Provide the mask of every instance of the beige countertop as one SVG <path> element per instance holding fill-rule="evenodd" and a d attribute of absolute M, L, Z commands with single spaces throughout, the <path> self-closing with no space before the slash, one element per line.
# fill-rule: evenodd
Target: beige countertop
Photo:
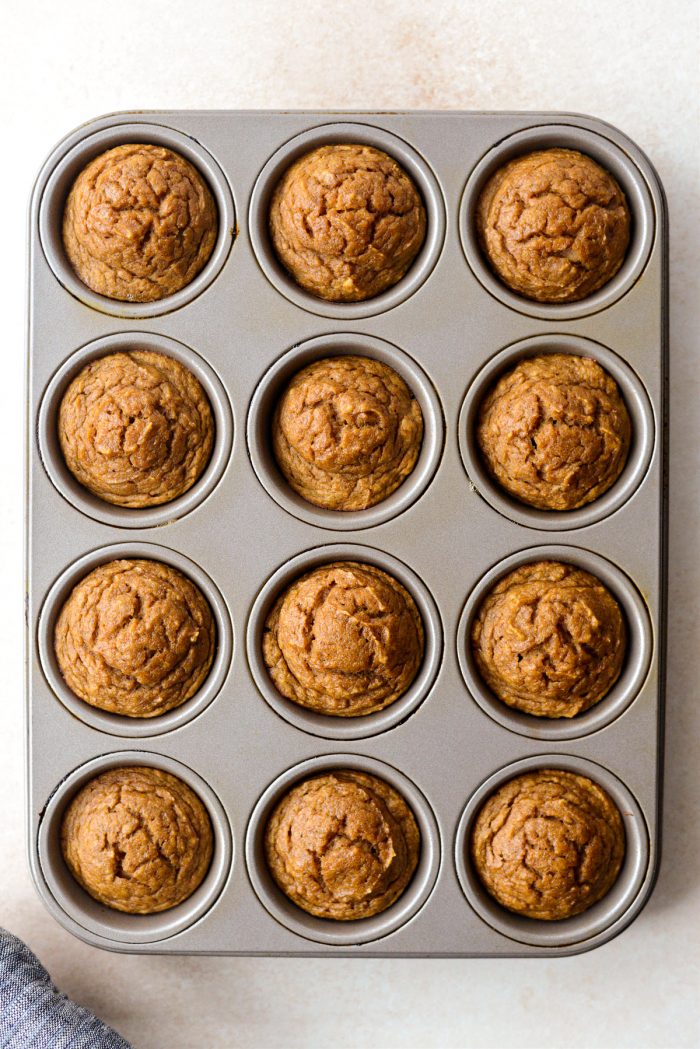
<path fill-rule="evenodd" d="M 692 0 L 525 4 L 502 0 L 482 4 L 417 0 L 375 5 L 315 0 L 203 0 L 199 3 L 121 1 L 115 5 L 27 0 L 11 5 L 4 16 L 0 73 L 4 159 L 0 168 L 6 248 L 0 259 L 5 323 L 0 425 L 6 480 L 0 507 L 0 553 L 3 585 L 0 606 L 0 773 L 4 802 L 0 833 L 0 922 L 28 941 L 63 989 L 113 1024 L 140 1049 L 229 1049 L 233 1047 L 436 1046 L 694 1047 L 700 1044 L 698 1005 L 700 940 L 700 703 L 698 693 L 699 502 L 698 282 L 700 213 L 698 191 L 698 4 Z M 562 960 L 428 961 L 142 958 L 101 953 L 66 934 L 44 910 L 29 880 L 24 844 L 21 625 L 22 469 L 25 203 L 34 174 L 54 141 L 86 119 L 111 110 L 157 108 L 436 108 L 558 110 L 591 113 L 621 127 L 648 153 L 667 189 L 671 218 L 671 420 L 670 613 L 664 860 L 655 895 L 638 921 L 614 942 L 587 955 Z"/>

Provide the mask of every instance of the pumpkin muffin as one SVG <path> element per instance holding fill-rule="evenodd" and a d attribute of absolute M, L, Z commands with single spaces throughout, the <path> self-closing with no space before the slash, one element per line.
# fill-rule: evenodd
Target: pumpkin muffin
<path fill-rule="evenodd" d="M 58 427 L 60 444 L 67 467 L 83 486 L 104 501 L 124 507 L 141 508 L 170 502 L 185 493 L 202 474 L 210 458 L 214 436 L 214 424 L 210 404 L 200 383 L 191 371 L 174 358 L 149 350 L 131 350 L 107 355 L 86 365 L 67 388 L 60 405 Z"/>
<path fill-rule="evenodd" d="M 204 179 L 188 160 L 164 147 L 141 143 L 120 145 L 98 156 L 85 167 L 74 182 L 66 202 L 63 220 L 63 243 L 69 261 L 81 281 L 94 292 L 116 300 L 141 303 L 159 300 L 178 291 L 191 282 L 208 261 L 217 239 L 218 221 L 216 204 Z"/>
<path fill-rule="evenodd" d="M 588 778 L 562 770 L 543 770 L 516 777 L 499 788 L 486 802 L 479 812 L 471 834 L 471 859 L 485 889 L 503 907 L 529 918 L 549 921 L 565 919 L 585 911 L 605 896 L 617 879 L 625 855 L 625 832 L 620 812 L 606 792 Z"/>
<path fill-rule="evenodd" d="M 482 601 L 472 625 L 471 640 L 473 655 L 480 674 L 491 691 L 507 705 L 532 715 L 551 718 L 572 717 L 590 708 L 607 694 L 621 673 L 626 647 L 626 626 L 619 604 L 605 586 L 593 575 L 573 565 L 541 560 L 516 568 L 497 582 Z"/>
<path fill-rule="evenodd" d="M 113 909 L 132 914 L 157 913 L 171 908 L 187 899 L 200 885 L 209 869 L 213 850 L 213 832 L 206 808 L 189 786 L 172 774 L 150 767 L 112 768 L 87 783 L 72 800 L 63 817 L 61 832 L 61 847 L 66 864 L 76 880 L 95 899 Z"/>
<path fill-rule="evenodd" d="M 313 362 L 294 376 L 278 402 L 272 425 L 273 449 L 279 468 L 294 491 L 314 505 L 338 511 L 362 510 L 379 503 L 397 489 L 414 468 L 420 452 L 423 433 L 423 421 L 420 406 L 401 377 L 386 364 L 361 356 L 341 356 Z"/>
<path fill-rule="evenodd" d="M 423 244 L 426 227 L 426 213 L 420 194 L 410 176 L 387 154 L 371 146 L 355 144 L 339 144 L 320 147 L 302 156 L 287 169 L 273 192 L 269 216 L 269 230 L 273 246 L 280 261 L 299 285 L 318 297 L 332 301 L 351 302 L 372 298 L 396 284 L 406 273 Z"/>
<path fill-rule="evenodd" d="M 323 565 L 304 574 L 280 594 L 267 617 L 263 637 L 263 657 L 274 686 L 286 698 L 299 705 L 331 716 L 350 717 L 365 715 L 383 709 L 404 694 L 413 681 L 423 660 L 424 634 L 421 616 L 411 595 L 396 579 L 374 566 L 347 561 Z"/>
<path fill-rule="evenodd" d="M 344 769 L 303 781 L 282 798 L 271 814 L 265 830 L 265 856 L 270 873 L 281 890 L 299 907 L 316 917 L 344 921 L 366 918 L 382 912 L 397 900 L 409 883 L 417 866 L 420 848 L 420 834 L 414 815 L 400 794 L 377 776 Z"/>
<path fill-rule="evenodd" d="M 58 666 L 68 687 L 83 701 L 102 710 L 129 717 L 148 718 L 158 716 L 183 703 L 198 691 L 209 673 L 216 646 L 215 625 L 209 605 L 197 586 L 171 566 L 151 560 L 117 560 L 98 566 L 76 585 L 59 613 L 54 634 L 54 647 Z"/>
<path fill-rule="evenodd" d="M 591 158 L 574 150 L 556 148 L 534 152 L 510 161 L 493 174 L 480 194 L 476 215 L 477 232 L 485 255 L 494 271 L 508 287 L 527 298 L 546 303 L 565 303 L 581 300 L 606 284 L 619 269 L 624 259 L 630 236 L 630 215 L 625 195 L 614 177 Z"/>
<path fill-rule="evenodd" d="M 564 353 L 552 353 L 524 359 L 499 379 L 488 393 L 479 408 L 476 433 L 479 448 L 486 466 L 497 482 L 514 498 L 528 505 L 544 510 L 569 511 L 582 507 L 603 495 L 618 479 L 626 463 L 631 441 L 631 425 L 628 412 L 615 380 L 593 359 Z"/>

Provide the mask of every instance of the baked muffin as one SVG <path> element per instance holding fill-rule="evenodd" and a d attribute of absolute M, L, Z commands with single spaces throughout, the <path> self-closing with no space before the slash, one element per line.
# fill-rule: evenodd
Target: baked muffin
<path fill-rule="evenodd" d="M 120 145 L 98 156 L 85 167 L 74 182 L 66 202 L 63 220 L 63 243 L 69 261 L 80 280 L 94 292 L 116 300 L 136 302 L 152 302 L 173 294 L 189 284 L 209 260 L 217 238 L 218 222 L 216 205 L 206 182 L 188 160 L 164 147 L 140 143 Z"/>
<path fill-rule="evenodd" d="M 148 718 L 160 715 L 182 704 L 200 689 L 210 670 L 216 646 L 216 628 L 209 605 L 197 586 L 181 573 L 167 564 L 148 560 L 117 560 L 98 566 L 76 585 L 59 613 L 54 632 L 55 657 L 66 684 L 82 701 L 106 711 L 130 717 Z"/>
<path fill-rule="evenodd" d="M 400 794 L 385 782 L 375 776 L 350 770 L 343 770 L 314 777 L 298 784 L 276 805 L 265 828 L 265 856 L 270 873 L 281 890 L 303 910 L 317 917 L 343 921 L 366 918 L 384 911 L 403 893 L 415 872 L 420 850 L 420 832 L 412 812 Z"/>
<path fill-rule="evenodd" d="M 326 300 L 350 302 L 369 299 L 390 288 L 404 276 L 422 246 L 426 228 L 426 214 L 420 194 L 411 178 L 389 155 L 369 145 L 340 144 L 320 147 L 302 156 L 288 168 L 273 192 L 269 216 L 270 237 L 278 258 L 298 284 L 313 294 Z"/>
<path fill-rule="evenodd" d="M 189 786 L 172 774 L 150 767 L 111 768 L 86 784 L 72 800 L 62 818 L 61 847 L 66 864 L 76 880 L 95 899 L 113 909 L 133 914 L 157 913 L 173 907 L 187 899 L 201 884 L 209 868 L 213 850 L 213 833 L 207 809 Z"/>
<path fill-rule="evenodd" d="M 524 359 L 500 378 L 490 390 L 479 408 L 476 436 L 485 465 L 498 483 L 512 496 L 523 503 L 545 510 L 570 511 L 590 503 L 606 492 L 619 477 L 626 463 L 631 439 L 631 424 L 627 409 L 614 379 L 594 359 L 563 353 L 555 353 Z"/>
<path fill-rule="evenodd" d="M 624 193 L 613 176 L 587 155 L 569 149 L 549 149 L 531 153 L 512 160 L 496 171 L 484 186 L 477 203 L 476 224 L 481 246 L 493 270 L 508 287 L 527 298 L 547 303 L 566 303 L 583 299 L 607 283 L 615 274 L 623 262 L 630 238 L 630 215 Z"/>
<path fill-rule="evenodd" d="M 423 660 L 424 634 L 421 616 L 411 595 L 396 579 L 372 565 L 346 561 L 327 564 L 305 573 L 280 594 L 266 618 L 263 636 L 263 659 L 277 691 L 296 704 L 332 716 L 351 717 L 369 714 L 387 707 L 405 693 L 413 681 Z"/>
<path fill-rule="evenodd" d="M 626 647 L 626 626 L 619 604 L 606 587 L 593 575 L 572 565 L 549 561 L 539 561 L 516 568 L 499 580 L 482 601 L 472 625 L 471 640 L 473 655 L 480 674 L 491 691 L 507 705 L 532 715 L 551 718 L 572 717 L 590 708 L 607 694 L 621 673 Z"/>
<path fill-rule="evenodd" d="M 119 506 L 141 508 L 170 502 L 185 493 L 202 474 L 210 458 L 214 436 L 214 422 L 209 402 L 201 385 L 193 373 L 174 358 L 149 350 L 134 350 L 110 354 L 87 364 L 69 385 L 61 401 L 58 423 L 60 445 L 67 467 L 81 484 L 102 500 Z"/>
<path fill-rule="evenodd" d="M 529 918 L 550 921 L 564 919 L 581 913 L 603 898 L 617 879 L 625 853 L 625 832 L 619 810 L 604 790 L 588 778 L 562 770 L 542 770 L 516 777 L 505 784 L 488 799 L 479 812 L 471 833 L 471 856 L 474 867 L 486 890 L 505 908 Z"/>
<path fill-rule="evenodd" d="M 313 362 L 294 376 L 278 402 L 272 425 L 273 449 L 279 468 L 294 491 L 316 506 L 343 511 L 362 510 L 379 503 L 397 489 L 414 468 L 420 452 L 423 432 L 423 421 L 420 406 L 401 377 L 386 364 L 361 356 L 341 356 Z"/>

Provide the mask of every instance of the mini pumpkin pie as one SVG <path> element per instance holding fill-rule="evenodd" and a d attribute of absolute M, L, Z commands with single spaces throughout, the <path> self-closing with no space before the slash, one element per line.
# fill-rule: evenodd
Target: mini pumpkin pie
<path fill-rule="evenodd" d="M 556 148 L 534 152 L 510 161 L 492 175 L 481 192 L 476 209 L 476 226 L 482 249 L 493 270 L 508 287 L 527 298 L 547 303 L 565 303 L 581 300 L 606 284 L 619 269 L 624 259 L 630 238 L 630 215 L 625 195 L 614 177 L 590 157 L 574 150 Z"/>
<path fill-rule="evenodd" d="M 115 300 L 144 303 L 170 296 L 190 283 L 208 261 L 217 239 L 218 221 L 216 205 L 206 182 L 188 160 L 166 148 L 149 144 L 137 143 L 120 145 L 96 157 L 80 172 L 68 195 L 63 218 L 63 241 L 67 258 L 81 281 L 94 292 Z"/>
<path fill-rule="evenodd" d="M 273 878 L 281 890 L 298 906 L 316 917 L 344 921 L 366 918 L 384 911 L 404 892 L 416 869 L 420 848 L 420 833 L 414 816 L 402 796 L 392 786 L 375 776 L 348 769 L 314 777 L 298 784 L 276 805 L 266 825 L 264 838 L 266 862 Z"/>
<path fill-rule="evenodd" d="M 170 502 L 185 493 L 202 474 L 210 458 L 214 436 L 214 424 L 210 404 L 200 383 L 191 371 L 173 358 L 148 349 L 110 354 L 87 364 L 69 385 L 61 401 L 58 424 L 60 446 L 68 469 L 83 486 L 104 501 L 124 507 L 141 508 Z"/>
<path fill-rule="evenodd" d="M 562 770 L 541 770 L 516 777 L 503 785 L 488 799 L 479 812 L 471 832 L 471 856 L 474 867 L 485 889 L 503 907 L 529 918 L 549 921 L 565 919 L 585 911 L 605 896 L 617 879 L 625 854 L 625 834 L 621 815 L 616 805 L 602 788 L 588 778 Z"/>
<path fill-rule="evenodd" d="M 383 709 L 398 699 L 411 685 L 423 661 L 424 633 L 421 616 L 411 595 L 395 578 L 372 565 L 346 561 L 327 564 L 305 573 L 280 594 L 266 618 L 263 637 L 263 658 L 275 688 L 286 698 L 301 706 L 328 715 L 345 717 L 365 715 Z"/>
<path fill-rule="evenodd" d="M 93 898 L 113 909 L 132 914 L 146 914 L 164 911 L 182 903 L 199 887 L 208 871 L 213 853 L 213 833 L 207 810 L 195 792 L 183 781 L 171 774 L 151 767 L 111 768 L 86 784 L 71 801 L 62 819 L 61 846 L 65 861 L 74 878 Z"/>
<path fill-rule="evenodd" d="M 273 192 L 269 215 L 269 230 L 274 249 L 281 262 L 298 284 L 318 297 L 332 301 L 350 302 L 369 299 L 393 286 L 405 275 L 423 244 L 426 227 L 425 209 L 419 192 L 410 176 L 387 154 L 371 146 L 355 144 L 325 145 L 303 155 L 287 169 Z"/>
<path fill-rule="evenodd" d="M 631 438 L 631 425 L 628 412 L 615 380 L 593 359 L 565 353 L 552 353 L 524 359 L 498 379 L 479 407 L 476 435 L 483 461 L 494 478 L 511 496 L 528 505 L 545 510 L 568 511 L 582 507 L 603 495 L 617 480 L 626 464 Z"/>
<path fill-rule="evenodd" d="M 102 710 L 130 717 L 154 717 L 182 704 L 199 690 L 209 673 L 216 646 L 215 624 L 208 603 L 196 585 L 171 566 L 151 560 L 117 560 L 98 566 L 76 585 L 61 610 L 55 626 L 54 647 L 59 668 L 68 687 L 83 701 Z"/>
<path fill-rule="evenodd" d="M 593 575 L 573 565 L 541 560 L 518 567 L 500 579 L 484 598 L 473 621 L 471 632 L 472 651 L 479 673 L 492 692 L 507 705 L 532 715 L 551 718 L 572 717 L 590 708 L 607 694 L 621 673 L 626 647 L 626 626 L 619 604 L 606 587 Z"/>
<path fill-rule="evenodd" d="M 350 511 L 366 509 L 382 501 L 400 486 L 413 469 L 419 456 L 423 433 L 423 421 L 420 406 L 401 377 L 386 364 L 361 356 L 341 356 L 317 361 L 302 369 L 289 383 L 277 405 L 272 428 L 274 454 L 280 469 L 293 490 L 312 504 L 333 510 Z"/>

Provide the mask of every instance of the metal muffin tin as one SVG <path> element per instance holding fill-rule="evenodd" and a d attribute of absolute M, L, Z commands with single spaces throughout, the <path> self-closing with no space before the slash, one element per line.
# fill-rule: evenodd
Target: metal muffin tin
<path fill-rule="evenodd" d="M 639 914 L 653 887 L 659 861 L 665 608 L 667 241 L 664 193 L 647 158 L 627 137 L 601 121 L 580 115 L 499 113 L 154 112 L 108 116 L 82 126 L 57 145 L 37 178 L 30 215 L 27 581 L 28 835 L 32 876 L 49 910 L 70 932 L 99 947 L 143 953 L 408 956 L 550 956 L 580 953 L 612 938 Z M 197 696 L 162 717 L 137 722 L 89 708 L 64 687 L 50 644 L 55 617 L 70 588 L 95 565 L 122 556 L 151 557 L 180 567 L 202 587 L 217 620 L 219 647 L 211 675 Z M 260 659 L 261 622 L 280 587 L 311 566 L 338 559 L 364 560 L 387 569 L 412 590 L 426 625 L 426 660 L 414 685 L 397 704 L 364 719 L 330 719 L 288 703 L 271 688 Z M 167 506 L 135 511 L 100 502 L 75 483 L 62 461 L 54 427 L 61 395 L 80 366 L 103 353 L 139 346 L 163 350 L 191 367 L 206 387 L 217 423 L 212 461 L 194 489 Z M 426 243 L 406 278 L 365 304 L 324 303 L 295 286 L 274 258 L 266 234 L 266 207 L 274 182 L 293 159 L 317 145 L 346 141 L 371 143 L 391 153 L 416 179 L 429 213 Z M 464 643 L 483 588 L 518 563 L 553 556 L 587 568 L 609 585 L 622 604 L 631 637 L 621 680 L 600 704 L 571 722 L 533 719 L 498 704 L 479 681 Z M 629 463 L 617 483 L 597 502 L 569 514 L 543 513 L 512 501 L 486 476 L 473 447 L 473 415 L 487 383 L 522 356 L 559 349 L 593 355 L 617 378 L 635 428 Z M 63 255 L 60 225 L 65 195 L 80 169 L 103 150 L 128 141 L 162 143 L 187 156 L 209 181 L 219 209 L 219 237 L 210 262 L 187 288 L 155 304 L 125 304 L 93 294 L 76 279 Z M 475 240 L 472 205 L 494 167 L 520 153 L 555 145 L 581 149 L 616 174 L 630 201 L 634 231 L 625 264 L 608 285 L 580 303 L 547 306 L 522 299 L 500 284 L 484 263 Z M 391 364 L 409 383 L 424 410 L 425 440 L 415 472 L 384 504 L 346 515 L 309 506 L 286 487 L 271 457 L 267 430 L 275 397 L 288 377 L 310 360 L 338 353 L 363 353 Z M 413 807 L 424 840 L 418 872 L 401 898 L 383 914 L 353 923 L 330 922 L 308 916 L 279 893 L 262 861 L 261 836 L 270 805 L 300 777 L 336 767 L 373 771 L 395 786 Z M 485 796 L 512 774 L 540 767 L 562 767 L 591 777 L 607 789 L 623 813 L 628 848 L 621 876 L 609 895 L 584 914 L 562 922 L 531 921 L 507 912 L 483 892 L 465 850 L 472 819 Z M 96 903 L 71 878 L 60 855 L 59 828 L 65 805 L 85 781 L 108 767 L 140 763 L 172 770 L 201 794 L 216 833 L 213 868 L 191 899 L 160 916 L 126 916 Z"/>

